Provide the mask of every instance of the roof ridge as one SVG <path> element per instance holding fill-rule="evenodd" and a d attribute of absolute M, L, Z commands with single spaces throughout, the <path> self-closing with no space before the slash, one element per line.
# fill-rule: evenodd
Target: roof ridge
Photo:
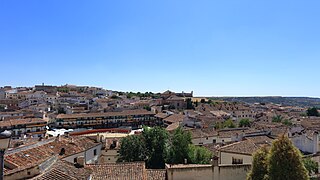
<path fill-rule="evenodd" d="M 220 147 L 220 149 L 223 149 L 240 143 L 243 141 L 236 141 L 238 142 L 234 142 L 230 144 Z"/>

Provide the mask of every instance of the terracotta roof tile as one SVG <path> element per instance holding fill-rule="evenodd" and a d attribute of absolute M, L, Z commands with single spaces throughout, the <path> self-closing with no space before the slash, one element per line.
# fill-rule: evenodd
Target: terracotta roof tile
<path fill-rule="evenodd" d="M 182 122 L 184 119 L 184 115 L 178 114 L 174 114 L 164 119 L 164 121 L 172 123 L 178 122 Z"/>
<path fill-rule="evenodd" d="M 88 167 L 92 169 L 93 173 L 92 174 L 92 180 L 106 180 L 104 179 L 113 180 L 146 180 L 147 176 L 144 162 L 135 162 L 131 163 L 126 163 L 108 164 L 92 165 L 88 165 Z"/>
<path fill-rule="evenodd" d="M 220 151 L 225 152 L 235 153 L 242 154 L 251 155 L 257 150 L 261 147 L 267 145 L 265 146 L 270 146 L 272 141 L 272 139 L 266 136 L 256 136 L 258 137 L 254 137 L 246 138 L 245 140 L 227 145 L 220 148 Z"/>
<path fill-rule="evenodd" d="M 39 176 L 38 176 L 32 179 L 35 180 L 52 180 L 50 179 L 58 180 L 62 180 L 69 179 L 71 180 L 76 179 L 81 180 L 85 180 L 89 178 L 92 172 L 90 169 L 86 168 L 77 168 L 72 164 L 68 162 L 60 160 L 58 160 L 51 168 Z"/>
<path fill-rule="evenodd" d="M 76 118 L 89 117 L 93 117 L 110 116 L 117 116 L 134 115 L 154 115 L 154 113 L 146 110 L 142 110 L 143 109 L 139 110 L 129 110 L 118 112 L 113 112 L 99 113 L 95 113 L 77 114 L 59 114 L 57 117 L 57 119 L 61 119 L 66 118 L 64 119 L 71 118 Z"/>
<path fill-rule="evenodd" d="M 49 158 L 60 153 L 63 147 L 65 151 L 64 154 L 59 156 L 61 158 L 74 154 L 82 152 L 86 150 L 99 144 L 94 142 L 88 138 L 84 137 L 80 137 L 64 138 L 61 137 L 60 141 L 56 140 L 53 141 L 48 143 L 43 144 L 39 146 L 32 146 L 32 148 L 28 149 L 23 149 L 20 151 L 8 154 L 5 155 L 5 161 L 10 164 L 14 165 L 16 168 L 20 168 L 27 167 L 31 165 L 35 166 L 43 162 Z"/>

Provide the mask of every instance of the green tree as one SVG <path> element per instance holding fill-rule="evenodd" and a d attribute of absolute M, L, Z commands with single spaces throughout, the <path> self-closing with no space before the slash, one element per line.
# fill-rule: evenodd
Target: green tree
<path fill-rule="evenodd" d="M 290 120 L 286 119 L 285 118 L 282 122 L 282 124 L 286 125 L 287 126 L 291 126 L 292 124 L 292 122 Z"/>
<path fill-rule="evenodd" d="M 171 136 L 169 145 L 168 150 L 167 162 L 168 162 L 172 164 L 177 164 L 184 163 L 184 159 L 188 159 L 189 145 L 190 143 L 191 145 L 191 133 L 187 131 L 182 131 L 184 130 L 180 127 L 178 127 Z"/>
<path fill-rule="evenodd" d="M 168 138 L 168 136 L 167 132 L 164 128 L 158 127 L 151 128 L 145 127 L 142 134 L 144 138 L 146 146 L 146 153 L 147 157 L 148 157 L 146 162 L 147 168 L 156 169 L 161 169 L 165 167 L 165 160 L 166 146 Z"/>
<path fill-rule="evenodd" d="M 223 128 L 223 123 L 219 122 L 216 122 L 214 126 L 215 129 L 223 129 L 224 127 Z"/>
<path fill-rule="evenodd" d="M 317 162 L 316 162 L 309 157 L 308 157 L 304 159 L 303 158 L 303 162 L 305 167 L 308 171 L 309 175 L 313 174 L 314 173 L 318 173 L 318 167 L 319 167 Z"/>
<path fill-rule="evenodd" d="M 251 168 L 251 170 L 248 175 L 247 180 L 262 180 L 267 179 L 268 169 L 267 159 L 268 151 L 266 147 L 264 146 L 253 154 L 253 160 Z"/>
<path fill-rule="evenodd" d="M 128 162 L 139 161 L 144 161 L 146 158 L 146 145 L 142 135 L 132 135 L 126 137 L 121 140 L 121 147 L 119 151 L 119 160 L 117 161 L 124 161 Z"/>
<path fill-rule="evenodd" d="M 213 156 L 211 150 L 210 152 L 207 148 L 193 145 L 194 144 L 190 144 L 189 147 L 188 158 L 190 162 L 188 163 L 197 164 L 209 164 L 212 157 Z"/>
<path fill-rule="evenodd" d="M 310 116 L 317 116 L 318 117 L 319 116 L 319 112 L 318 112 L 317 108 L 313 107 L 314 108 L 309 108 L 307 111 L 307 115 Z"/>
<path fill-rule="evenodd" d="M 151 107 L 149 106 L 145 106 L 142 108 L 148 110 L 146 111 L 151 111 Z"/>
<path fill-rule="evenodd" d="M 116 99 L 121 98 L 116 95 L 113 95 L 112 94 L 111 99 Z"/>
<path fill-rule="evenodd" d="M 66 114 L 66 112 L 64 108 L 60 107 L 57 108 L 58 114 Z"/>
<path fill-rule="evenodd" d="M 194 109 L 194 106 L 193 106 L 191 98 L 187 98 L 186 101 L 186 107 L 187 105 L 186 109 Z"/>
<path fill-rule="evenodd" d="M 227 120 L 223 123 L 223 127 L 226 128 L 235 128 L 236 126 L 232 120 L 233 119 L 229 119 Z"/>
<path fill-rule="evenodd" d="M 196 99 L 195 103 L 195 107 L 198 107 L 198 101 Z"/>
<path fill-rule="evenodd" d="M 284 118 L 280 115 L 277 115 L 272 118 L 272 122 L 282 122 Z"/>
<path fill-rule="evenodd" d="M 248 119 L 241 119 L 239 123 L 239 127 L 250 127 L 250 120 Z"/>
<path fill-rule="evenodd" d="M 309 180 L 308 173 L 303 163 L 302 158 L 300 151 L 296 148 L 294 146 L 288 137 L 282 136 L 275 140 L 272 144 L 272 146 L 269 154 L 268 163 L 268 178 L 271 180 Z"/>

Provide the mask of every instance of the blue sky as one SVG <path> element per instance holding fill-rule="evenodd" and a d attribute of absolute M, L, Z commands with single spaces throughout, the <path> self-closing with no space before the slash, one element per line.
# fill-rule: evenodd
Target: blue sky
<path fill-rule="evenodd" d="M 134 0 L 119 0 L 115 1 L 107 0 L 56 0 L 52 1 L 34 0 L 1 0 L 0 5 L 0 86 L 8 85 L 17 86 L 30 86 L 41 83 L 59 85 L 66 84 L 89 85 L 103 87 L 108 89 L 128 91 L 164 91 L 168 89 L 175 91 L 194 91 L 196 95 L 225 96 L 264 96 L 271 95 L 320 97 L 319 69 L 320 59 L 320 1 L 268 0 L 230 0 L 226 1 L 206 0 L 195 1 L 181 0 Z"/>

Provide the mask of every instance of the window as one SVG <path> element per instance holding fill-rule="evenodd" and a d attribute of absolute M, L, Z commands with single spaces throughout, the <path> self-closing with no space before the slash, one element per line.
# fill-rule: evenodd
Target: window
<path fill-rule="evenodd" d="M 232 157 L 232 164 L 243 164 L 243 159 L 236 158 Z"/>
<path fill-rule="evenodd" d="M 29 175 L 32 173 L 28 172 L 26 173 Z"/>
<path fill-rule="evenodd" d="M 216 139 L 213 139 L 213 144 L 217 143 L 216 142 Z"/>
<path fill-rule="evenodd" d="M 74 163 L 77 163 L 77 158 L 74 158 Z"/>
<path fill-rule="evenodd" d="M 97 154 L 97 149 L 93 149 L 95 150 L 93 152 L 95 157 Z"/>

